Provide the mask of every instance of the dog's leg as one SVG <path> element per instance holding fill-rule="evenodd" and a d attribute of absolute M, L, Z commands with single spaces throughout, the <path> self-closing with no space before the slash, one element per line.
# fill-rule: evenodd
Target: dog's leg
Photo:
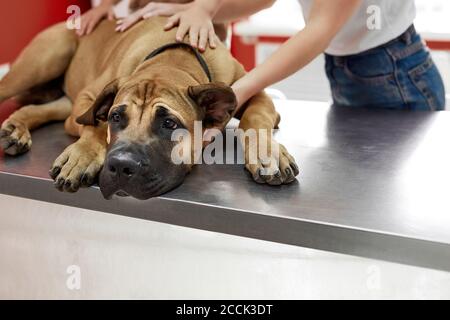
<path fill-rule="evenodd" d="M 252 175 L 254 180 L 259 183 L 267 183 L 273 185 L 287 184 L 293 182 L 299 171 L 294 159 L 288 152 L 284 146 L 275 141 L 272 136 L 272 130 L 278 126 L 280 119 L 270 98 L 264 93 L 260 93 L 251 99 L 241 117 L 239 128 L 248 134 L 250 130 L 255 130 L 256 144 L 250 143 L 252 139 L 245 137 L 241 139 L 245 152 L 246 168 Z"/>
<path fill-rule="evenodd" d="M 29 105 L 22 108 L 15 112 L 2 124 L 0 132 L 0 146 L 6 154 L 13 155 L 17 155 L 26 152 L 30 149 L 32 143 L 30 131 L 31 131 L 48 122 L 53 121 L 63 121 L 70 115 L 72 103 L 70 101 L 66 96 L 55 101 L 41 105 Z"/>
<path fill-rule="evenodd" d="M 71 115 L 66 119 L 65 126 L 66 132 L 73 136 L 79 136 L 78 141 L 66 148 L 63 152 L 54 162 L 49 173 L 52 178 L 55 182 L 55 186 L 59 191 L 76 192 L 82 187 L 88 187 L 94 184 L 98 175 L 104 163 L 107 149 L 107 123 L 102 122 L 97 126 L 85 126 L 78 124 L 75 120 L 78 115 L 77 110 L 82 112 L 88 108 L 94 103 L 95 97 L 88 89 L 79 94 L 73 105 Z"/>
<path fill-rule="evenodd" d="M 48 82 L 64 74 L 76 50 L 78 41 L 74 32 L 66 28 L 65 24 L 58 24 L 40 33 L 23 51 L 12 65 L 10 70 L 0 82 L 0 102 L 20 94 L 34 87 Z"/>
<path fill-rule="evenodd" d="M 80 139 L 75 143 L 69 146 L 55 161 L 50 171 L 50 175 L 55 181 L 55 186 L 59 191 L 73 192 L 77 192 L 80 187 L 88 187 L 94 184 L 96 179 L 104 163 L 107 149 L 106 134 L 106 123 L 97 127 L 89 126 L 83 127 Z"/>

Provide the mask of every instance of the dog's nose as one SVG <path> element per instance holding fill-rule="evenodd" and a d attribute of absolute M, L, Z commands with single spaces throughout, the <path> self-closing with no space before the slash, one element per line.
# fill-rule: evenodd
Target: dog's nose
<path fill-rule="evenodd" d="M 128 153 L 118 153 L 109 157 L 108 162 L 107 168 L 110 173 L 116 176 L 122 177 L 126 179 L 130 179 L 138 173 L 141 167 L 140 162 L 135 159 L 132 154 L 127 152 Z"/>

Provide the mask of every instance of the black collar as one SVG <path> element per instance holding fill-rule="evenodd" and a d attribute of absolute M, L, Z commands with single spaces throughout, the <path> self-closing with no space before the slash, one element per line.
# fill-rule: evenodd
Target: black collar
<path fill-rule="evenodd" d="M 198 51 L 198 50 L 188 44 L 180 42 L 181 43 L 171 43 L 158 48 L 151 53 L 145 58 L 144 62 L 156 56 L 169 49 L 176 48 L 186 48 L 191 50 L 194 54 L 201 66 L 207 76 L 209 80 L 209 82 L 212 82 L 212 76 L 208 66 L 205 60 L 202 56 Z"/>

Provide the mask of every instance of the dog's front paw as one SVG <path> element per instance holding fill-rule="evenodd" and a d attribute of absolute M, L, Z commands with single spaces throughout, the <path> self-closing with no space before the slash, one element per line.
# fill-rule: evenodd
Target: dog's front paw
<path fill-rule="evenodd" d="M 106 148 L 105 146 L 95 142 L 86 142 L 80 140 L 68 147 L 55 161 L 49 173 L 52 178 L 55 182 L 55 186 L 58 190 L 72 193 L 76 192 L 81 188 L 92 186 L 95 182 L 99 172 L 100 172 L 104 163 L 106 152 Z"/>
<path fill-rule="evenodd" d="M 22 154 L 30 150 L 32 144 L 31 135 L 26 125 L 14 119 L 10 119 L 5 121 L 2 125 L 0 132 L 0 148 L 7 154 L 13 156 L 17 155 Z"/>
<path fill-rule="evenodd" d="M 255 157 L 257 161 L 251 161 L 251 159 L 247 159 L 246 169 L 249 171 L 253 178 L 258 183 L 263 184 L 276 185 L 289 184 L 295 181 L 299 173 L 299 169 L 293 157 L 289 153 L 284 146 L 272 140 L 271 154 L 264 156 L 259 154 Z"/>

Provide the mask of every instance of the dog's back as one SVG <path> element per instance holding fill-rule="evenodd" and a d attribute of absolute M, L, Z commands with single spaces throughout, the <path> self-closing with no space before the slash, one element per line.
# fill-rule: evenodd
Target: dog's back
<path fill-rule="evenodd" d="M 163 32 L 164 18 L 155 18 L 143 21 L 137 24 L 125 33 L 121 33 L 115 32 L 115 21 L 104 20 L 91 35 L 80 38 L 78 42 L 78 46 L 66 73 L 65 82 L 65 90 L 70 98 L 75 99 L 78 93 L 95 81 L 102 82 L 102 78 L 109 79 L 113 79 L 131 74 L 142 61 L 145 56 L 149 54 L 152 50 L 173 40 L 175 36 L 174 32 Z"/>
<path fill-rule="evenodd" d="M 78 48 L 66 73 L 65 82 L 65 90 L 68 96 L 73 99 L 85 88 L 96 81 L 104 84 L 109 79 L 130 75 L 139 65 L 149 53 L 158 48 L 175 41 L 176 29 L 169 31 L 164 31 L 164 26 L 167 18 L 154 17 L 142 21 L 123 33 L 115 32 L 116 22 L 104 20 L 91 35 L 80 38 L 78 42 Z M 243 75 L 244 71 L 231 55 L 224 45 L 219 44 L 218 48 L 213 50 L 209 49 L 203 54 L 211 69 L 217 76 L 215 80 L 230 84 L 235 80 L 236 74 Z M 238 70 L 230 69 L 229 65 L 236 66 Z"/>

